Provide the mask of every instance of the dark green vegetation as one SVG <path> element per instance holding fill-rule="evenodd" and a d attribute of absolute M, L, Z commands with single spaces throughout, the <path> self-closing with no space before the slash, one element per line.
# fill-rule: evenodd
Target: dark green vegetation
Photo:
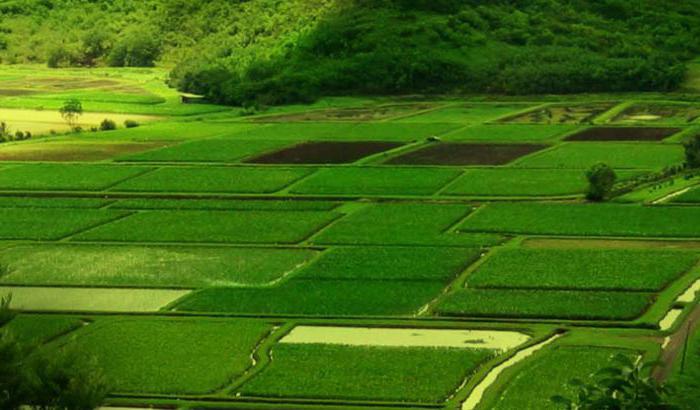
<path fill-rule="evenodd" d="M 103 404 L 109 389 L 102 372 L 88 357 L 75 350 L 55 350 L 42 348 L 39 343 L 47 341 L 47 331 L 59 334 L 76 326 L 74 322 L 81 322 L 70 318 L 55 318 L 53 323 L 44 318 L 17 316 L 16 312 L 10 308 L 11 297 L 1 297 L 0 302 L 0 367 L 0 407 L 6 410 L 35 409 L 50 410 L 57 409 L 93 409 Z M 36 331 L 38 327 L 42 327 L 41 335 Z"/>
<path fill-rule="evenodd" d="M 601 163 L 595 165 L 585 173 L 589 184 L 586 194 L 587 199 L 594 201 L 601 201 L 607 198 L 613 190 L 617 177 L 615 171 L 606 164 Z"/>
<path fill-rule="evenodd" d="M 407 402 L 439 403 L 445 401 L 470 373 L 492 356 L 493 352 L 486 350 L 419 348 L 339 346 L 318 344 L 299 344 L 281 343 L 272 350 L 274 360 L 271 365 L 245 385 L 241 394 L 257 396 L 276 396 L 310 398 L 328 398 L 376 400 Z M 430 380 L 430 383 L 416 382 L 420 380 Z"/>
<path fill-rule="evenodd" d="M 579 379 L 586 383 L 593 380 L 593 374 L 604 368 L 608 367 L 610 360 L 614 355 L 625 351 L 619 349 L 602 347 L 579 347 L 567 346 L 552 349 L 545 353 L 541 353 L 537 360 L 531 362 L 519 372 L 510 385 L 504 389 L 502 397 L 494 406 L 494 410 L 538 410 L 552 407 L 551 396 L 572 394 L 576 391 L 569 384 L 570 380 Z"/>
<path fill-rule="evenodd" d="M 0 40 L 2 62 L 48 62 L 50 66 L 105 64 L 115 66 L 151 66 L 157 61 L 178 63 L 171 80 L 183 89 L 204 94 L 215 101 L 238 104 L 255 102 L 270 104 L 311 100 L 320 95 L 358 93 L 384 94 L 465 90 L 518 94 L 675 89 L 684 79 L 685 63 L 699 51 L 693 40 L 698 34 L 698 8 L 694 0 L 664 4 L 649 0 L 636 4 L 612 0 L 597 3 L 530 0 L 522 2 L 469 3 L 453 0 L 430 2 L 420 0 L 342 1 L 327 0 L 276 2 L 258 0 L 246 2 L 158 0 L 113 2 L 56 0 L 50 1 L 5 1 L 0 4 L 3 34 Z"/>
<path fill-rule="evenodd" d="M 202 312 L 224 312 L 257 315 L 280 315 L 339 316 L 413 316 L 426 304 L 439 295 L 445 285 L 443 281 L 390 281 L 368 280 L 306 280 L 301 279 L 289 281 L 272 288 L 247 289 L 225 288 L 210 288 L 195 293 L 185 298 L 172 309 L 177 311 Z"/>
<path fill-rule="evenodd" d="M 474 289 L 468 288 L 457 291 L 446 297 L 437 308 L 438 313 L 453 316 L 460 316 L 524 318 L 574 319 L 591 320 L 633 320 L 641 315 L 653 300 L 650 293 L 628 293 L 597 291 L 496 289 Z"/>

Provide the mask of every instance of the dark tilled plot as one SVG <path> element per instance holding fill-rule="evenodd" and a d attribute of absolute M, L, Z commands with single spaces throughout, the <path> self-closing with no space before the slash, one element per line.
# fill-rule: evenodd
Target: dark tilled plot
<path fill-rule="evenodd" d="M 349 163 L 354 162 L 364 157 L 402 146 L 402 143 L 390 142 L 371 141 L 369 142 L 310 142 L 304 143 L 288 148 L 259 156 L 245 161 L 246 163 L 265 164 L 330 164 Z"/>
<path fill-rule="evenodd" d="M 34 94 L 38 93 L 36 91 L 24 89 L 14 89 L 10 88 L 8 89 L 0 89 L 0 96 L 21 96 Z"/>
<path fill-rule="evenodd" d="M 386 162 L 387 164 L 404 165 L 503 165 L 521 157 L 538 151 L 547 148 L 547 145 L 535 144 L 475 144 L 453 143 L 441 143 L 396 157 Z"/>
<path fill-rule="evenodd" d="M 565 140 L 570 141 L 660 141 L 683 130 L 679 128 L 663 128 L 641 127 L 597 127 L 585 130 L 567 137 Z"/>

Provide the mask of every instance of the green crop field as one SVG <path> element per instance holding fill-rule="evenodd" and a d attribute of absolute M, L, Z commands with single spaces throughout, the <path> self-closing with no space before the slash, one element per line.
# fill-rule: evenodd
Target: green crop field
<path fill-rule="evenodd" d="M 572 397 L 578 392 L 568 383 L 574 379 L 580 379 L 590 383 L 594 373 L 608 367 L 610 358 L 617 354 L 627 354 L 631 353 L 620 349 L 600 347 L 581 347 L 563 346 L 551 350 L 535 360 L 531 360 L 529 364 L 515 377 L 510 385 L 504 389 L 501 396 L 493 404 L 493 409 L 504 410 L 540 410 L 557 408 L 549 399 L 555 395 L 563 395 Z"/>
<path fill-rule="evenodd" d="M 115 391 L 130 392 L 139 391 L 153 393 L 208 393 L 225 387 L 232 377 L 243 372 L 252 365 L 250 356 L 257 343 L 271 330 L 271 326 L 260 322 L 240 321 L 235 323 L 212 320 L 172 319 L 156 319 L 142 320 L 126 318 L 100 320 L 82 329 L 76 339 L 63 342 L 94 355 L 103 368 Z M 205 364 L 213 362 L 219 364 L 212 369 Z"/>
<path fill-rule="evenodd" d="M 268 193 L 277 191 L 308 175 L 309 171 L 302 169 L 290 169 L 268 168 L 263 169 L 249 168 L 191 168 L 187 167 L 179 168 L 166 167 L 136 178 L 124 182 L 113 187 L 111 191 L 144 192 L 198 192 L 221 193 Z"/>
<path fill-rule="evenodd" d="M 118 167 L 103 165 L 25 165 L 7 169 L 0 172 L 0 190 L 40 191 L 45 190 L 97 191 L 106 189 L 124 180 L 135 177 L 150 170 L 149 168 L 139 167 Z"/>
<path fill-rule="evenodd" d="M 700 213 L 694 207 L 649 207 L 633 205 L 613 205 L 528 203 L 524 204 L 511 202 L 489 204 L 475 212 L 457 228 L 465 232 L 491 232 L 552 235 L 606 236 L 645 237 L 697 237 L 700 233 Z"/>
<path fill-rule="evenodd" d="M 456 141 L 505 142 L 544 142 L 557 139 L 562 136 L 575 130 L 578 127 L 570 125 L 548 125 L 534 126 L 502 124 L 490 124 L 486 125 L 474 125 L 451 132 L 443 137 L 445 140 Z"/>
<path fill-rule="evenodd" d="M 591 291 L 498 289 L 476 289 L 466 288 L 449 295 L 437 308 L 438 313 L 453 316 L 564 319 L 608 320 L 631 320 L 639 317 L 652 302 L 652 295 L 647 293 Z"/>
<path fill-rule="evenodd" d="M 421 248 L 399 247 L 345 247 L 332 249 L 327 251 L 311 265 L 303 269 L 296 277 L 309 279 L 384 280 L 449 281 L 462 271 L 479 257 L 480 250 L 473 248 L 435 248 L 429 247 Z"/>
<path fill-rule="evenodd" d="M 49 316 L 27 315 L 21 315 L 16 317 L 7 325 L 7 329 L 16 337 L 22 340 L 26 340 L 32 343 L 45 343 L 51 340 L 62 336 L 78 329 L 86 325 L 86 323 L 74 317 L 66 316 Z"/>
<path fill-rule="evenodd" d="M 173 309 L 179 312 L 218 312 L 272 315 L 346 316 L 411 316 L 416 314 L 420 308 L 439 295 L 445 285 L 440 281 L 398 281 L 360 280 L 308 280 L 300 279 L 289 281 L 272 288 L 243 289 L 229 288 L 210 288 L 194 293 L 177 304 Z"/>
<path fill-rule="evenodd" d="M 200 211 L 196 210 L 180 211 L 153 210 L 140 212 L 123 219 L 93 229 L 76 236 L 77 241 L 144 242 L 198 242 L 221 243 L 296 243 L 305 239 L 336 218 L 336 214 L 324 212 L 313 212 L 244 211 L 240 212 L 230 211 Z"/>
<path fill-rule="evenodd" d="M 87 209 L 61 209 L 1 208 L 0 213 L 1 222 L 0 227 L 0 239 L 7 240 L 57 240 L 68 236 L 109 222 L 129 214 L 122 211 Z"/>
<path fill-rule="evenodd" d="M 692 252 L 676 252 L 645 250 L 623 250 L 587 249 L 565 250 L 531 249 L 510 249 L 498 251 L 467 278 L 468 287 L 481 288 L 571 289 L 655 291 L 660 290 L 673 280 L 688 272 L 698 261 L 700 256 Z"/>
<path fill-rule="evenodd" d="M 429 203 L 424 204 L 414 203 L 394 203 L 375 204 L 358 210 L 334 224 L 311 240 L 315 243 L 324 244 L 380 244 L 419 245 L 433 244 L 470 246 L 498 242 L 499 238 L 495 235 L 478 235 L 472 236 L 456 234 L 445 232 L 451 227 L 472 211 L 471 207 L 462 205 Z"/>
<path fill-rule="evenodd" d="M 598 143 L 592 142 L 583 142 L 579 143 L 565 143 L 553 149 L 518 161 L 515 165 L 521 167 L 540 168 L 587 169 L 596 164 L 602 162 L 614 168 L 651 169 L 657 169 L 673 165 L 679 165 L 683 163 L 683 149 L 680 145 L 672 144 L 626 143 L 626 144 L 611 142 Z"/>
<path fill-rule="evenodd" d="M 370 195 L 431 195 L 456 178 L 460 176 L 461 172 L 457 170 L 437 169 L 413 169 L 403 168 L 399 169 L 379 168 L 335 168 L 321 171 L 311 177 L 296 185 L 290 190 L 294 193 L 312 195 L 351 195 L 355 196 Z"/>
<path fill-rule="evenodd" d="M 466 196 L 498 196 L 502 197 L 515 196 L 530 196 L 535 197 L 579 194 L 584 192 L 587 186 L 587 181 L 583 172 L 576 170 L 526 169 L 497 168 L 489 169 L 470 169 L 462 176 L 444 190 L 445 195 Z M 622 179 L 631 177 L 639 174 L 637 171 L 618 171 L 618 176 Z"/>
<path fill-rule="evenodd" d="M 698 387 L 698 301 L 700 297 L 700 194 L 691 141 L 698 132 L 697 62 L 691 63 L 683 85 L 683 60 L 700 53 L 692 33 L 697 7 L 645 1 L 631 8 L 624 2 L 551 2 L 536 12 L 528 2 L 391 1 L 374 3 L 323 1 L 174 2 L 92 1 L 71 5 L 86 12 L 79 20 L 64 2 L 0 2 L 0 297 L 9 301 L 9 312 L 0 308 L 0 374 L 36 374 L 29 387 L 52 375 L 33 368 L 55 360 L 76 383 L 53 383 L 81 399 L 104 379 L 106 391 L 79 408 L 207 409 L 564 410 L 550 396 L 577 397 L 570 378 L 596 383 L 593 373 L 609 365 L 613 353 L 654 363 L 639 372 L 682 392 L 670 398 L 682 410 L 695 410 Z M 152 67 L 106 67 L 113 64 L 136 65 L 133 52 L 159 49 Z M 69 99 L 78 99 L 83 109 L 72 124 L 59 111 Z M 97 22 L 109 33 L 105 39 L 87 28 Z M 176 30 L 161 36 L 168 26 L 187 26 L 187 37 Z M 91 60 L 88 45 L 109 50 Z M 47 37 L 61 39 L 61 48 L 44 46 Z M 42 386 L 41 397 L 55 394 L 53 387 Z M 645 25 L 655 36 L 639 34 Z"/>
<path fill-rule="evenodd" d="M 235 135 L 230 137 L 186 142 L 174 146 L 119 158 L 124 161 L 151 162 L 235 162 L 240 159 L 251 155 L 276 149 L 286 145 L 285 141 L 266 140 L 238 139 Z"/>
<path fill-rule="evenodd" d="M 311 398 L 334 398 L 338 399 L 436 403 L 445 401 L 474 370 L 492 355 L 489 350 L 383 347 L 357 347 L 314 344 L 285 344 L 274 347 L 272 354 L 276 360 L 260 374 L 245 385 L 241 391 L 242 395 Z M 432 382 L 416 385 L 415 380 L 428 379 Z"/>
<path fill-rule="evenodd" d="M 23 285 L 109 286 L 172 287 L 245 286 L 260 286 L 281 279 L 312 259 L 317 252 L 303 249 L 225 248 L 171 246 L 167 247 L 121 245 L 34 245 L 30 246 L 18 246 L 0 251 L 0 264 L 6 267 L 7 274 L 0 276 L 0 284 Z"/>

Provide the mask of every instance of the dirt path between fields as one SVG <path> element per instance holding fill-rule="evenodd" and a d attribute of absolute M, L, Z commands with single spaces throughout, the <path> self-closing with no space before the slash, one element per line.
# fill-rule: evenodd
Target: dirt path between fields
<path fill-rule="evenodd" d="M 680 359 L 678 356 L 683 353 L 686 338 L 700 327 L 700 304 L 697 304 L 686 318 L 684 322 L 674 334 L 670 335 L 668 342 L 662 351 L 659 360 L 662 363 L 653 370 L 652 375 L 657 381 L 662 382 L 666 380 L 672 372 L 675 361 Z"/>

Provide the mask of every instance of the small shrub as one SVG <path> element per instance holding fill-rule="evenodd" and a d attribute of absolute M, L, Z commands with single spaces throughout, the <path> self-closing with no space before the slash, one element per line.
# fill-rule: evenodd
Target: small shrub
<path fill-rule="evenodd" d="M 100 130 L 105 131 L 115 130 L 117 127 L 116 123 L 112 120 L 108 119 L 104 119 L 101 123 L 100 126 Z"/>
<path fill-rule="evenodd" d="M 688 140 L 684 143 L 686 162 L 686 166 L 689 168 L 700 168 L 700 134 L 694 136 Z"/>
<path fill-rule="evenodd" d="M 141 126 L 139 125 L 141 124 L 134 120 L 132 120 L 128 119 L 124 121 L 124 126 L 127 128 L 135 128 Z"/>
<path fill-rule="evenodd" d="M 586 175 L 589 185 L 586 196 L 588 200 L 597 201 L 602 201 L 610 194 L 615 184 L 617 177 L 613 169 L 606 164 L 601 163 L 594 166 L 586 172 Z"/>
<path fill-rule="evenodd" d="M 15 139 L 20 141 L 25 139 L 25 135 L 24 132 L 20 131 L 17 131 L 15 134 Z"/>

